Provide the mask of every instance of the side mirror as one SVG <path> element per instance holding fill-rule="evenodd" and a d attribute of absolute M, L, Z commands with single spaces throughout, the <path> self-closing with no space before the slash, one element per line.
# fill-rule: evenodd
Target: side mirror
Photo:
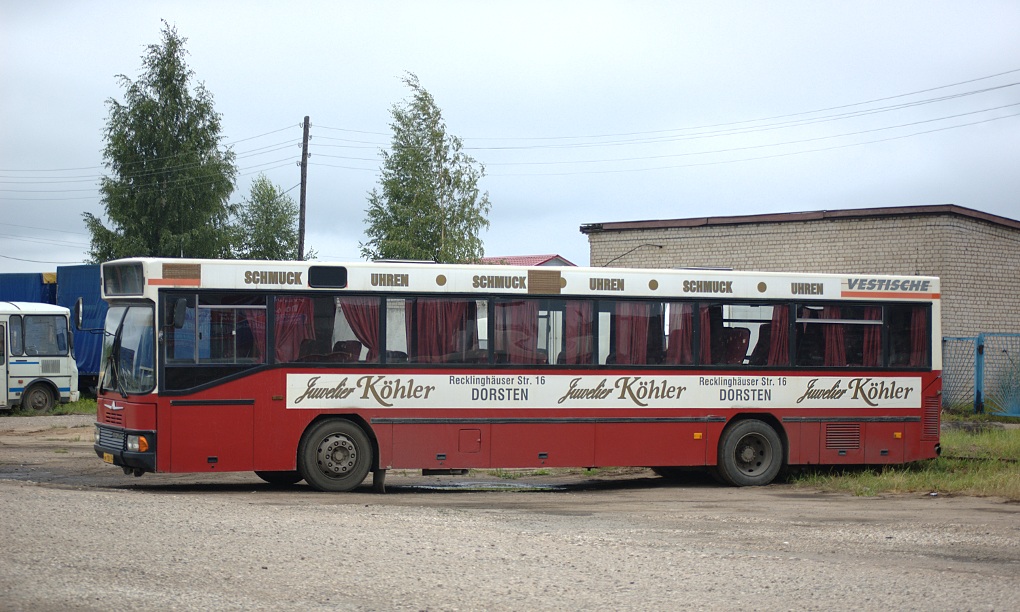
<path fill-rule="evenodd" d="M 79 297 L 76 301 L 73 308 L 73 318 L 75 329 L 80 330 L 82 329 L 83 321 L 83 298 Z"/>
<path fill-rule="evenodd" d="M 173 325 L 175 329 L 180 329 L 184 327 L 187 309 L 187 300 L 184 298 L 180 298 L 175 301 L 173 313 Z"/>

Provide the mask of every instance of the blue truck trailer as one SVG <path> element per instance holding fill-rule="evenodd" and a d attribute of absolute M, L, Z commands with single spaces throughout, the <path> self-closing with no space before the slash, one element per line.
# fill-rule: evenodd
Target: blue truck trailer
<path fill-rule="evenodd" d="M 2 273 L 0 277 L 0 301 L 17 302 L 27 302 L 55 304 L 56 294 L 56 273 Z"/>
<path fill-rule="evenodd" d="M 73 311 L 75 303 L 81 297 L 83 304 L 82 311 L 83 315 L 82 330 L 74 330 L 75 357 L 79 373 L 79 383 L 81 390 L 93 396 L 97 385 L 102 353 L 103 337 L 102 332 L 85 330 L 103 330 L 108 307 L 101 297 L 100 264 L 86 264 L 58 267 L 56 273 L 56 286 L 55 303 Z"/>
<path fill-rule="evenodd" d="M 0 273 L 0 301 L 35 302 L 59 305 L 73 310 L 77 298 L 83 298 L 83 329 L 100 329 L 104 327 L 107 305 L 101 300 L 100 268 L 98 264 L 59 266 L 55 273 Z M 102 350 L 102 333 L 74 330 L 74 352 L 79 375 L 79 389 L 92 395 L 97 384 Z"/>

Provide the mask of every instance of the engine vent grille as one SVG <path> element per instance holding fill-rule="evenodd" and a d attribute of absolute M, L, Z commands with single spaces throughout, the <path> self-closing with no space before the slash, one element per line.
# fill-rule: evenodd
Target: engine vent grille
<path fill-rule="evenodd" d="M 860 424 L 827 424 L 825 428 L 825 444 L 827 449 L 844 450 L 855 450 L 860 449 L 861 439 L 861 428 Z"/>
<path fill-rule="evenodd" d="M 42 374 L 60 374 L 60 361 L 51 359 L 44 359 L 40 361 Z"/>
<path fill-rule="evenodd" d="M 924 401 L 922 421 L 922 439 L 927 440 L 938 440 L 940 431 L 941 396 L 927 397 Z"/>
<path fill-rule="evenodd" d="M 106 410 L 102 414 L 102 418 L 101 422 L 123 427 L 124 421 L 123 412 L 117 412 Z"/>

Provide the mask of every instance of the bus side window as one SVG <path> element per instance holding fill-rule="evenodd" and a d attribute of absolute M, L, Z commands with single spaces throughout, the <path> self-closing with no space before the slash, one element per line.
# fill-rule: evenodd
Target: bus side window
<path fill-rule="evenodd" d="M 334 296 L 334 320 L 332 334 L 332 360 L 347 363 L 360 362 L 379 362 L 382 346 L 382 342 L 379 335 L 381 306 L 381 301 L 379 297 Z"/>
<path fill-rule="evenodd" d="M 711 357 L 711 363 L 715 365 L 763 365 L 767 363 L 771 345 L 771 330 L 774 308 L 773 304 L 741 304 L 723 303 L 721 304 L 702 304 L 699 318 L 702 348 L 701 353 L 703 360 L 707 352 Z"/>
<path fill-rule="evenodd" d="M 403 301 L 408 361 L 414 363 L 485 363 L 488 359 L 480 345 L 479 321 L 486 318 L 487 302 L 472 299 L 454 298 L 411 298 Z M 388 340 L 394 337 L 387 327 Z M 390 301 L 400 303 L 401 299 Z"/>
<path fill-rule="evenodd" d="M 799 307 L 797 322 L 797 365 L 808 367 L 879 367 L 881 363 L 881 307 L 853 305 L 813 305 Z"/>
<path fill-rule="evenodd" d="M 10 340 L 11 347 L 10 350 L 12 356 L 18 356 L 23 354 L 24 349 L 22 339 L 22 319 L 20 315 L 14 315 L 9 318 Z"/>
<path fill-rule="evenodd" d="M 619 300 L 614 302 L 600 302 L 600 326 L 599 330 L 600 362 L 605 365 L 651 365 L 663 363 L 663 306 L 660 302 Z"/>
<path fill-rule="evenodd" d="M 540 334 L 541 323 L 548 318 L 541 314 L 541 300 L 530 298 L 496 301 L 494 308 L 494 332 L 493 345 L 496 363 L 505 364 L 548 364 L 547 349 L 541 347 L 546 346 L 544 334 Z"/>
<path fill-rule="evenodd" d="M 824 343 L 823 330 L 822 325 L 811 323 L 811 318 L 820 318 L 820 309 L 814 309 L 806 307 L 799 307 L 797 322 L 796 366 L 816 367 L 824 365 Z"/>
<path fill-rule="evenodd" d="M 6 362 L 6 329 L 4 325 L 0 325 L 0 365 L 4 365 Z"/>
<path fill-rule="evenodd" d="M 889 358 L 889 365 L 895 367 L 921 367 L 929 364 L 929 350 L 930 336 L 928 332 L 928 310 L 926 306 L 898 305 L 886 307 L 888 332 L 890 349 Z"/>

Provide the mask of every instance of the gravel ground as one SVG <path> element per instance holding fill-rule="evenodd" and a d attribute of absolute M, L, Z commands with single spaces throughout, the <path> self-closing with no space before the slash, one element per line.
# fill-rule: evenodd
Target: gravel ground
<path fill-rule="evenodd" d="M 373 494 L 368 487 L 347 495 L 318 494 L 302 486 L 287 490 L 271 488 L 249 474 L 124 476 L 91 454 L 91 431 L 63 426 L 91 426 L 91 417 L 72 417 L 58 427 L 7 422 L 35 419 L 0 419 L 0 513 L 6 517 L 0 531 L 0 610 L 245 610 L 521 610 L 831 609 L 1020 610 L 1020 505 L 985 499 L 912 496 L 861 498 L 817 493 L 784 485 L 742 490 L 705 484 L 669 485 L 647 475 L 601 481 L 576 477 L 556 481 L 556 491 L 478 491 L 443 488 L 447 480 L 396 475 L 386 495 Z"/>
<path fill-rule="evenodd" d="M 91 427 L 97 418 L 93 415 L 51 415 L 49 416 L 14 417 L 0 417 L 0 432 L 35 432 L 51 429 L 68 428 Z"/>

